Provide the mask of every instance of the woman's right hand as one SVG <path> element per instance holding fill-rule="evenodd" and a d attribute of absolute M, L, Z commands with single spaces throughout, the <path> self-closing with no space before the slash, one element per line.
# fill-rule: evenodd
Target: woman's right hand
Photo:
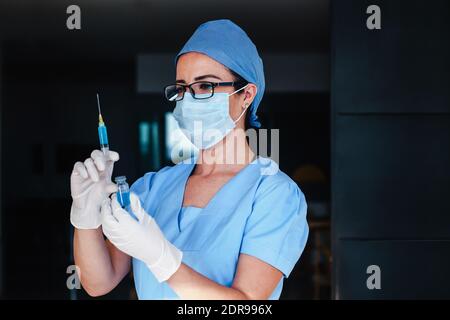
<path fill-rule="evenodd" d="M 114 163 L 119 160 L 119 153 L 112 151 L 107 151 L 105 156 L 101 150 L 95 150 L 91 153 L 91 157 L 82 162 L 76 162 L 71 175 L 71 195 L 73 199 L 70 216 L 70 220 L 73 226 L 79 229 L 96 229 L 101 225 L 100 210 L 103 201 L 112 193 L 117 191 L 117 186 L 111 180 Z"/>

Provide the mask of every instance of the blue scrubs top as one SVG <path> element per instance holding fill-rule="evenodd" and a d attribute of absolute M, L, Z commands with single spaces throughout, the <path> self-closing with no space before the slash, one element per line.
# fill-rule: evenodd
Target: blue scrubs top
<path fill-rule="evenodd" d="M 222 187 L 204 208 L 188 207 L 182 208 L 185 187 L 188 179 L 195 166 L 195 159 L 191 158 L 170 167 L 166 167 L 157 172 L 149 172 L 135 182 L 130 190 L 138 195 L 146 212 L 153 217 L 168 240 L 183 252 L 182 262 L 208 278 L 222 285 L 231 287 L 237 267 L 239 257 L 241 253 L 253 256 L 280 270 L 287 278 L 300 257 L 306 243 L 309 231 L 306 219 L 307 205 L 303 194 L 295 182 L 277 168 L 276 163 L 269 159 L 260 157 L 245 167 Z M 136 290 L 139 299 L 180 299 L 166 282 L 159 283 L 144 263 L 133 258 L 133 270 Z M 269 299 L 278 299 L 282 291 L 283 276 Z"/>

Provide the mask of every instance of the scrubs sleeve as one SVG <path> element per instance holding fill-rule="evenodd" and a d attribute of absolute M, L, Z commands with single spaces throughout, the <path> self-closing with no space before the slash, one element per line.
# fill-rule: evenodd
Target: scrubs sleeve
<path fill-rule="evenodd" d="M 141 202 L 141 203 L 145 203 L 145 201 L 150 191 L 152 185 L 153 179 L 156 173 L 154 172 L 149 172 L 137 180 L 131 185 L 130 190 L 132 192 L 136 194 L 139 198 Z"/>
<path fill-rule="evenodd" d="M 281 271 L 287 278 L 299 259 L 305 247 L 309 232 L 309 228 L 306 219 L 307 206 L 305 198 L 303 194 L 295 182 L 291 180 L 286 180 L 273 183 L 257 194 L 254 201 L 252 212 L 247 221 L 245 229 L 240 253 L 242 253 L 253 256 L 271 265 Z"/>

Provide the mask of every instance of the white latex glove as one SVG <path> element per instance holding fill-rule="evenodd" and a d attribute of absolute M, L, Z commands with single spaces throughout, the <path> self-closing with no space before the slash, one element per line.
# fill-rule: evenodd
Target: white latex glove
<path fill-rule="evenodd" d="M 101 223 L 100 209 L 103 202 L 112 193 L 117 191 L 117 186 L 111 182 L 111 178 L 114 164 L 115 161 L 119 160 L 119 154 L 112 151 L 108 151 L 105 156 L 101 150 L 95 150 L 91 153 L 91 157 L 85 160 L 84 163 L 80 162 L 75 163 L 71 176 L 71 195 L 73 199 L 70 216 L 70 220 L 73 226 L 79 229 L 95 229 L 99 227 Z"/>
<path fill-rule="evenodd" d="M 130 192 L 130 206 L 133 213 L 137 217 L 138 221 L 133 218 L 126 210 L 122 209 L 116 198 L 115 193 L 112 197 L 112 200 L 106 199 L 102 206 L 102 224 L 103 232 L 108 239 L 120 250 L 125 253 L 144 262 L 152 272 L 159 282 L 167 281 L 178 269 L 181 263 L 182 257 L 182 252 L 166 239 L 164 235 L 155 221 L 141 206 L 138 196 Z"/>

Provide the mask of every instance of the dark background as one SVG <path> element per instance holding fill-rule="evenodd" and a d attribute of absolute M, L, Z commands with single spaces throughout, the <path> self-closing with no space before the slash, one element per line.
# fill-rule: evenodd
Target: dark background
<path fill-rule="evenodd" d="M 450 193 L 450 62 L 449 27 L 450 3 L 446 1 L 376 1 L 382 9 L 382 29 L 377 32 L 369 32 L 360 22 L 359 15 L 372 1 L 338 1 L 332 3 L 331 25 L 332 51 L 331 59 L 332 71 L 331 103 L 332 141 L 332 187 L 333 279 L 333 297 L 342 299 L 353 298 L 404 298 L 417 299 L 450 298 Z M 366 267 L 373 264 L 378 265 L 382 273 L 381 290 L 366 290 Z"/>
<path fill-rule="evenodd" d="M 156 84 L 171 77 L 173 57 L 199 24 L 212 19 L 229 18 L 242 27 L 256 44 L 265 63 L 267 90 L 258 112 L 264 128 L 280 128 L 280 168 L 298 182 L 308 201 L 311 232 L 307 247 L 290 278 L 286 280 L 282 298 L 287 299 L 450 297 L 450 277 L 444 273 L 450 268 L 450 209 L 447 200 L 450 196 L 450 131 L 448 18 L 450 10 L 446 1 L 327 1 L 323 0 L 235 1 L 86 1 L 0 1 L 0 101 L 1 133 L 0 298 L 89 299 L 83 290 L 68 290 L 66 268 L 72 264 L 69 175 L 75 161 L 85 159 L 98 144 L 95 92 L 100 92 L 103 112 L 107 124 L 111 148 L 120 152 L 121 159 L 115 168 L 114 175 L 126 174 L 130 183 L 147 172 L 171 164 L 165 153 L 165 114 L 173 109 L 164 99 Z M 382 12 L 382 30 L 366 29 L 366 7 L 378 3 Z M 81 30 L 71 31 L 66 28 L 66 7 L 75 3 L 81 7 Z M 382 273 L 382 290 L 368 290 L 366 268 L 372 264 L 380 265 Z M 139 126 L 143 124 L 156 124 L 149 138 L 154 142 L 149 155 L 140 150 Z M 105 298 L 134 298 L 132 280 L 127 278 Z M 156 61 L 156 56 L 168 61 L 158 72 L 148 67 L 145 61 Z"/>

